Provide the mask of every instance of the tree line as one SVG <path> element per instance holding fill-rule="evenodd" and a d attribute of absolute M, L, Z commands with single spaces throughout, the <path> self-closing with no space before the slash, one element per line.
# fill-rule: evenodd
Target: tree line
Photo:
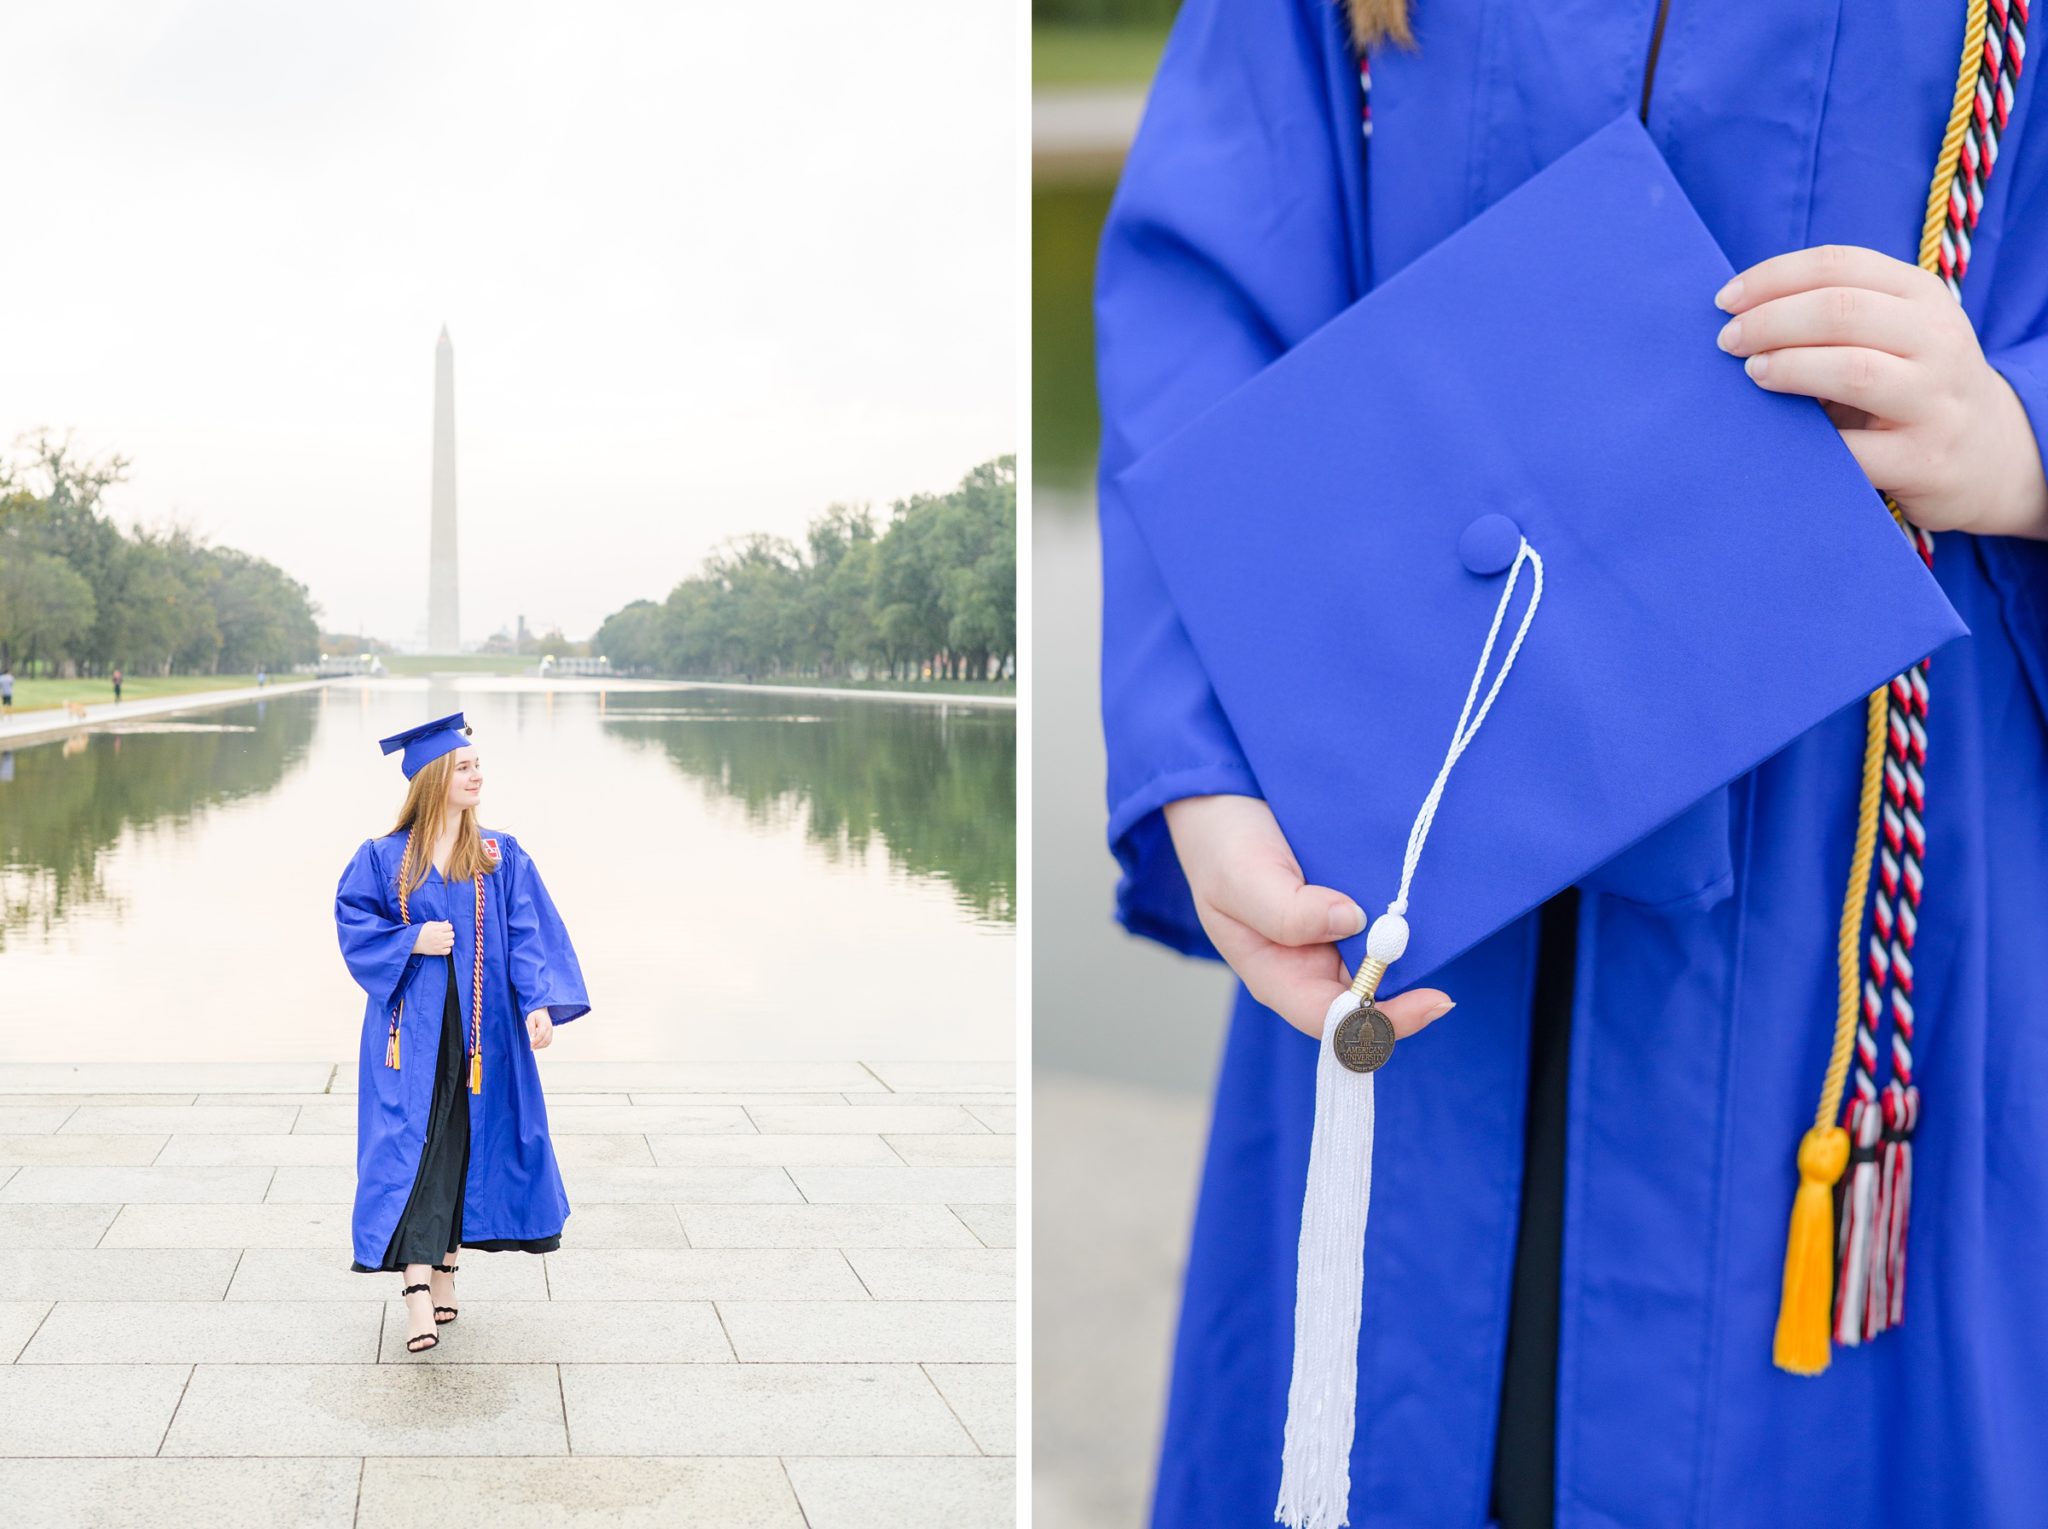
<path fill-rule="evenodd" d="M 1016 487 L 1015 456 L 1003 456 L 976 466 L 949 494 L 919 494 L 895 503 L 884 525 L 867 506 L 833 505 L 810 523 L 803 545 L 760 532 L 730 541 L 660 601 L 642 599 L 607 617 L 590 646 L 617 670 L 690 678 L 845 677 L 983 679 L 1016 654 Z"/>
<path fill-rule="evenodd" d="M 27 461 L 0 461 L 0 665 L 22 673 L 103 675 L 117 666 L 132 674 L 247 673 L 263 666 L 274 670 L 319 657 L 316 607 L 303 586 L 268 561 L 234 549 L 211 546 L 184 528 L 123 532 L 103 512 L 104 491 L 125 479 L 130 462 L 119 454 L 96 460 L 78 457 L 66 442 L 41 433 L 27 444 Z"/>

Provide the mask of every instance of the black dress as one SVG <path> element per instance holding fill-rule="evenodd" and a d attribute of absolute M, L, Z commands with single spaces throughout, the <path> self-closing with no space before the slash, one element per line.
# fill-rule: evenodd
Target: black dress
<path fill-rule="evenodd" d="M 428 1126 L 415 1183 L 380 1264 L 375 1269 L 354 1261 L 351 1267 L 358 1272 L 402 1271 L 407 1264 L 440 1264 L 459 1243 L 469 1152 L 469 1111 L 465 1073 L 465 1038 L 453 960 L 450 956 Z"/>
<path fill-rule="evenodd" d="M 373 1267 L 352 1260 L 353 1272 L 375 1273 L 401 1271 L 409 1264 L 441 1264 L 449 1252 L 466 1246 L 488 1251 L 550 1252 L 560 1248 L 560 1234 L 538 1239 L 490 1239 L 462 1242 L 462 1217 L 469 1159 L 470 1121 L 467 1082 L 467 1042 L 454 963 L 450 955 L 432 1098 L 426 1135 L 416 1180 L 380 1265 Z"/>
<path fill-rule="evenodd" d="M 1495 1456 L 1491 1516 L 1505 1529 L 1549 1529 L 1554 1521 L 1555 1398 L 1568 1065 L 1579 896 L 1575 887 L 1547 901 L 1540 912 L 1536 979 L 1534 987 L 1523 1188 Z"/>

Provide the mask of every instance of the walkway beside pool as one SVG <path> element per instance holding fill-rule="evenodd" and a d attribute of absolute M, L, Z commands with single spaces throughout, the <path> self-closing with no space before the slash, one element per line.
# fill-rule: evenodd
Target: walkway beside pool
<path fill-rule="evenodd" d="M 0 1491 L 0 1502 L 35 1502 L 38 1526 L 374 1529 L 456 1517 L 502 1526 L 718 1524 L 776 1529 L 972 1529 L 1014 1522 L 1014 1071 L 1007 1062 L 623 1062 L 542 1060 L 551 1123 L 574 1209 L 556 1254 L 462 1252 L 457 1319 L 426 1355 L 407 1354 L 399 1276 L 350 1272 L 355 1064 L 0 1064 Z"/>

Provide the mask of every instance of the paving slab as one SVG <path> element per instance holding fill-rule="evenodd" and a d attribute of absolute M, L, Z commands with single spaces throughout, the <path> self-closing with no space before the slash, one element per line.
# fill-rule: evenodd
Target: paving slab
<path fill-rule="evenodd" d="M 947 1362 L 995 1364 L 1014 1360 L 1017 1350 L 1014 1312 L 1009 1303 L 961 1301 L 897 1302 L 864 1300 L 856 1301 L 719 1301 L 716 1308 L 740 1362 Z"/>
<path fill-rule="evenodd" d="M 738 1299 L 799 1300 L 866 1299 L 866 1292 L 841 1253 L 833 1249 L 675 1249 L 592 1251 L 566 1248 L 547 1256 L 550 1298 L 556 1301 L 707 1300 Z"/>
<path fill-rule="evenodd" d="M 474 1299 L 460 1286 L 468 1271 L 466 1263 L 458 1280 L 459 1318 L 438 1328 L 443 1341 L 418 1358 L 426 1363 L 557 1363 L 566 1361 L 600 1363 L 733 1363 L 736 1355 L 713 1305 L 707 1301 L 510 1301 Z M 410 1363 L 415 1358 L 403 1348 L 409 1321 L 402 1301 L 393 1297 L 386 1306 L 382 1358 L 389 1363 Z"/>
<path fill-rule="evenodd" d="M 984 1245 L 993 1248 L 1015 1249 L 1016 1245 L 1016 1206 L 1012 1204 L 957 1204 L 948 1206 L 952 1213 L 967 1226 Z M 897 1246 L 911 1246 L 906 1243 Z"/>
<path fill-rule="evenodd" d="M 975 1135 L 957 1134 L 952 1135 L 888 1134 L 884 1138 L 900 1160 L 912 1166 L 1011 1165 L 1017 1160 L 1014 1135 L 985 1133 Z"/>
<path fill-rule="evenodd" d="M 0 1247 L 84 1248 L 98 1245 L 124 1207 L 117 1203 L 87 1203 L 65 1204 L 24 1203 L 20 1204 L 0 1204 Z"/>
<path fill-rule="evenodd" d="M 105 1300 L 220 1301 L 241 1255 L 238 1249 L 0 1248 L 0 1288 L 13 1298 L 63 1300 Z"/>
<path fill-rule="evenodd" d="M 632 1459 L 572 1457 L 540 1460 L 466 1459 L 419 1460 L 374 1458 L 363 1461 L 360 1510 L 351 1529 L 416 1529 L 431 1523 L 483 1524 L 495 1529 L 560 1529 L 566 1525 L 602 1526 L 606 1529 L 673 1529 L 680 1525 L 714 1526 L 718 1529 L 807 1529 L 785 1470 L 777 1459 Z"/>
<path fill-rule="evenodd" d="M 0 1457 L 156 1455 L 191 1374 L 190 1365 L 54 1365 L 14 1364 L 0 1367 L 0 1417 L 7 1420 L 0 1432 Z"/>
<path fill-rule="evenodd" d="M 999 1459 L 791 1459 L 784 1463 L 810 1529 L 1008 1529 L 1016 1523 L 1016 1470 L 1014 1461 Z"/>
<path fill-rule="evenodd" d="M 976 1235 L 945 1207 L 933 1205 L 861 1205 L 725 1206 L 688 1204 L 675 1207 L 693 1247 L 946 1247 L 975 1245 Z"/>
<path fill-rule="evenodd" d="M 925 1371 L 986 1454 L 1013 1455 L 1016 1449 L 1017 1375 L 1015 1362 L 967 1363 L 928 1362 Z M 1002 1359 L 1014 1361 L 1014 1349 Z"/>
<path fill-rule="evenodd" d="M 159 1165 L 230 1166 L 240 1165 L 299 1166 L 343 1166 L 353 1173 L 357 1146 L 353 1135 L 268 1133 L 174 1134 L 153 1161 Z"/>
<path fill-rule="evenodd" d="M 50 1164 L 128 1166 L 146 1165 L 159 1160 L 169 1138 L 127 1134 L 105 1135 L 82 1135 L 59 1132 L 0 1135 L 0 1163 L 15 1165 Z"/>
<path fill-rule="evenodd" d="M 606 1062 L 557 1059 L 542 1062 L 543 1086 L 551 1098 L 556 1091 L 579 1092 L 685 1093 L 698 1092 L 830 1092 L 883 1090 L 885 1086 L 868 1068 L 857 1062 L 801 1061 L 779 1062 Z"/>
<path fill-rule="evenodd" d="M 399 1271 L 357 1272 L 351 1266 L 352 1255 L 346 1240 L 321 1249 L 251 1248 L 243 1251 L 225 1298 L 228 1302 L 310 1301 L 381 1301 L 395 1296 L 405 1283 Z M 548 1298 L 545 1256 L 517 1250 L 490 1253 L 475 1249 L 461 1249 L 457 1282 L 460 1293 L 486 1299 L 539 1300 Z"/>
<path fill-rule="evenodd" d="M 382 1302 L 365 1298 L 353 1302 L 287 1301 L 254 1306 L 216 1300 L 59 1300 L 16 1361 L 22 1364 L 363 1364 L 375 1362 L 384 1315 Z"/>
<path fill-rule="evenodd" d="M 661 1132 L 671 1134 L 751 1134 L 757 1129 L 746 1108 L 736 1105 L 607 1103 L 588 1105 L 573 1101 L 552 1105 L 548 1110 L 550 1133 L 555 1136 L 625 1132 Z"/>
<path fill-rule="evenodd" d="M 50 1300 L 0 1299 L 0 1365 L 13 1362 L 56 1303 Z"/>
<path fill-rule="evenodd" d="M 160 1452 L 169 1456 L 561 1455 L 568 1451 L 556 1367 L 548 1364 L 442 1364 L 286 1365 L 196 1364 Z M 13 1371 L 32 1375 L 53 1367 L 15 1366 Z"/>
<path fill-rule="evenodd" d="M 647 1139 L 657 1162 L 665 1166 L 739 1166 L 885 1165 L 902 1161 L 879 1134 L 791 1135 L 757 1134 L 745 1136 L 684 1136 L 656 1135 Z"/>
<path fill-rule="evenodd" d="M 0 1063 L 0 1094 L 98 1093 L 171 1094 L 270 1092 L 323 1092 L 333 1071 L 328 1063 L 78 1063 L 14 1063 Z"/>
<path fill-rule="evenodd" d="M 232 1133 L 272 1134 L 291 1131 L 299 1106 L 245 1105 L 149 1104 L 112 1106 L 80 1106 L 61 1127 L 65 1134 L 108 1134 L 129 1133 L 159 1137 L 181 1132 L 217 1135 Z"/>
<path fill-rule="evenodd" d="M 938 1061 L 920 1060 L 886 1061 L 877 1060 L 866 1063 L 867 1068 L 890 1090 L 898 1093 L 1015 1091 L 1015 1066 L 1008 1061 Z"/>
<path fill-rule="evenodd" d="M 261 1204 L 218 1205 L 138 1204 L 122 1205 L 96 1241 L 102 1248 L 288 1248 L 317 1249 L 347 1257 L 351 1242 L 351 1207 L 344 1205 Z M 61 1207 L 82 1210 L 94 1207 Z"/>
<path fill-rule="evenodd" d="M 839 1364 L 639 1365 L 563 1364 L 559 1373 L 576 1454 L 677 1455 L 783 1455 L 801 1450 L 820 1455 L 935 1455 L 976 1453 L 978 1448 L 924 1373 L 915 1366 Z"/>
<path fill-rule="evenodd" d="M 682 1092 L 633 1090 L 618 1101 L 641 1107 L 657 1106 L 706 1107 L 734 1107 L 751 1110 L 755 1107 L 810 1104 L 825 1101 L 842 1102 L 848 1096 L 834 1091 L 813 1089 L 806 1091 L 760 1091 Z M 888 1095 L 875 1087 L 871 1077 L 866 1081 L 873 1094 L 855 1093 L 852 1097 L 873 1097 L 887 1101 Z"/>
<path fill-rule="evenodd" d="M 558 1163 L 563 1166 L 655 1166 L 658 1162 L 646 1136 L 638 1134 L 586 1134 L 564 1133 L 553 1137 L 553 1146 Z"/>
<path fill-rule="evenodd" d="M 33 1504 L 33 1529 L 218 1529 L 230 1522 L 234 1529 L 355 1529 L 357 1497 L 363 1462 L 353 1459 L 311 1459 L 305 1460 L 128 1458 L 0 1460 L 0 1501 Z"/>
<path fill-rule="evenodd" d="M 883 1093 L 846 1093 L 838 1101 L 855 1107 L 880 1108 L 925 1107 L 951 1105 L 971 1109 L 984 1105 L 1014 1107 L 1017 1098 L 1013 1091 L 969 1091 L 961 1092 L 921 1090 L 911 1094 Z"/>
<path fill-rule="evenodd" d="M 1015 1168 L 990 1166 L 904 1167 L 795 1167 L 788 1171 L 803 1198 L 812 1203 L 885 1203 L 1014 1202 L 1017 1193 Z"/>
<path fill-rule="evenodd" d="M 963 1107 L 951 1104 L 858 1104 L 844 1103 L 756 1107 L 748 1111 L 759 1131 L 771 1133 L 922 1132 L 956 1132 L 980 1134 L 987 1129 Z"/>
<path fill-rule="evenodd" d="M 32 1104 L 7 1102 L 7 1096 L 0 1096 L 0 1133 L 14 1134 L 39 1134 L 55 1132 L 74 1111 L 74 1107 L 57 1104 Z"/>
<path fill-rule="evenodd" d="M 876 1300 L 1010 1301 L 1015 1295 L 1015 1257 L 1009 1250 L 983 1249 L 851 1249 L 844 1254 Z"/>
<path fill-rule="evenodd" d="M 256 1203 L 263 1200 L 276 1169 L 265 1167 L 27 1165 L 14 1170 L 0 1187 L 0 1203 Z"/>

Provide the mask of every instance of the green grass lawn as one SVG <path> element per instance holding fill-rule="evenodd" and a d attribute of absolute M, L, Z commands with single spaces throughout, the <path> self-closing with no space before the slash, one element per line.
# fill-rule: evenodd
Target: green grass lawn
<path fill-rule="evenodd" d="M 1088 27 L 1065 25 L 1034 26 L 1032 72 L 1034 87 L 1069 88 L 1117 86 L 1144 86 L 1150 83 L 1166 39 L 1165 24 Z"/>
<path fill-rule="evenodd" d="M 13 712 L 20 712 L 54 708 L 73 700 L 91 704 L 111 703 L 115 697 L 109 679 L 16 679 Z M 254 674 L 240 675 L 210 675 L 132 676 L 125 679 L 121 698 L 125 702 L 207 691 L 240 688 L 256 684 Z M 292 678 L 272 675 L 272 683 Z"/>

